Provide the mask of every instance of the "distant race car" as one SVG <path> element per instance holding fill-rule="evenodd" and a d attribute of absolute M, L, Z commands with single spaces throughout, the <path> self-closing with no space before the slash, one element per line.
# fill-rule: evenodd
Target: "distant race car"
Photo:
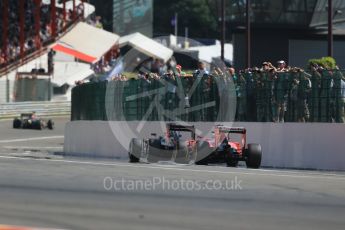
<path fill-rule="evenodd" d="M 35 113 L 24 113 L 20 115 L 20 118 L 14 118 L 13 123 L 13 128 L 16 129 L 35 129 L 39 130 L 46 129 L 50 129 L 50 130 L 54 129 L 54 123 L 51 119 L 47 120 L 39 118 L 36 117 Z"/>
<path fill-rule="evenodd" d="M 199 155 L 203 152 L 208 153 L 212 153 L 203 159 L 196 163 L 206 165 L 210 163 L 226 163 L 230 167 L 236 167 L 239 161 L 245 161 L 248 168 L 259 168 L 261 164 L 262 153 L 261 144 L 246 144 L 246 129 L 242 128 L 228 127 L 220 125 L 216 125 L 214 129 L 214 138 L 206 138 L 198 142 L 199 150 Z M 240 140 L 234 140 L 236 139 L 235 135 L 230 134 L 240 134 Z"/>
<path fill-rule="evenodd" d="M 173 123 L 168 123 L 166 126 L 166 131 L 165 136 L 156 137 L 156 134 L 152 134 L 153 138 L 144 139 L 142 140 L 135 138 L 131 140 L 129 148 L 129 158 L 131 163 L 139 162 L 141 158 L 150 163 L 169 160 L 179 163 L 193 163 L 201 165 L 206 165 L 212 163 L 225 163 L 230 167 L 236 167 L 239 161 L 245 161 L 248 168 L 259 168 L 261 164 L 261 160 L 262 154 L 261 145 L 257 144 L 246 144 L 246 128 L 239 128 L 227 127 L 219 125 L 214 128 L 214 138 L 205 138 L 199 137 L 196 140 L 195 127 L 193 126 L 178 125 Z M 230 134 L 241 134 L 240 141 L 235 141 L 235 135 Z M 191 134 L 183 140 L 182 132 L 187 132 Z"/>

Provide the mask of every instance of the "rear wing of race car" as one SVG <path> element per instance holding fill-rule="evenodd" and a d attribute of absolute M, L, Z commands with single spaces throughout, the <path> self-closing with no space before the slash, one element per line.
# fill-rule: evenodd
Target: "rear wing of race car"
<path fill-rule="evenodd" d="M 246 129 L 243 127 L 231 127 L 221 126 L 217 126 L 217 128 L 218 128 L 220 132 L 227 133 L 243 134 L 246 134 Z"/>
<path fill-rule="evenodd" d="M 167 132 L 172 131 L 178 131 L 187 132 L 191 132 L 192 138 L 194 141 L 196 136 L 195 131 L 195 127 L 193 126 L 182 125 L 178 125 L 173 123 L 167 123 L 166 126 Z"/>
<path fill-rule="evenodd" d="M 21 113 L 20 115 L 21 119 L 27 119 L 31 118 L 32 114 L 33 113 Z"/>
<path fill-rule="evenodd" d="M 246 145 L 246 129 L 243 127 L 228 127 L 220 125 L 217 125 L 215 128 L 215 135 L 216 145 L 217 147 L 220 141 L 221 141 L 225 134 L 241 134 L 241 142 L 243 149 Z"/>

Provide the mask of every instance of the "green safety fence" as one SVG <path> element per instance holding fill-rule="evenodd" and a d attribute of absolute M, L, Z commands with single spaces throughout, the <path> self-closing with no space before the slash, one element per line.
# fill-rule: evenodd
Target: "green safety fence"
<path fill-rule="evenodd" d="M 235 83 L 237 92 L 237 109 L 236 120 L 243 121 L 276 122 L 333 122 L 344 123 L 344 97 L 345 88 L 342 89 L 342 83 L 345 79 L 340 69 L 331 71 L 325 70 L 323 71 L 310 73 L 299 71 L 278 73 L 272 72 L 264 72 L 244 73 L 239 75 Z"/>
<path fill-rule="evenodd" d="M 147 80 L 143 79 L 136 80 L 90 83 L 82 84 L 72 89 L 72 120 L 123 120 L 132 121 L 136 120 L 159 121 L 231 121 L 231 112 L 226 111 L 233 108 L 220 105 L 236 99 L 233 82 L 229 79 L 206 76 L 198 78 L 182 78 L 172 79 L 168 78 Z"/>
<path fill-rule="evenodd" d="M 159 121 L 234 121 L 283 122 L 344 122 L 344 103 L 342 83 L 345 79 L 341 71 L 337 70 L 331 71 L 325 71 L 309 73 L 299 71 L 279 73 L 271 72 L 257 72 L 242 73 L 233 78 L 227 78 L 216 76 L 204 76 L 198 79 L 193 77 L 172 79 L 168 78 L 147 80 L 143 79 L 123 81 L 115 81 L 83 84 L 72 89 L 72 120 L 125 120 L 132 121 L 136 120 Z"/>

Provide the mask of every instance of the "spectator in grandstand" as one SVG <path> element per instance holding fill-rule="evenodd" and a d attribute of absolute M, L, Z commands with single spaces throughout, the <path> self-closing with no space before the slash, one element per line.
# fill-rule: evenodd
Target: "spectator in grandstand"
<path fill-rule="evenodd" d="M 51 49 L 48 53 L 48 73 L 53 73 L 54 69 L 54 58 L 55 52 Z"/>
<path fill-rule="evenodd" d="M 100 16 L 96 16 L 95 25 L 96 28 L 103 29 L 103 24 L 101 22 L 101 17 Z"/>
<path fill-rule="evenodd" d="M 211 75 L 219 77 L 223 77 L 224 75 L 223 71 L 218 67 L 214 67 L 212 72 Z"/>
<path fill-rule="evenodd" d="M 267 71 L 265 72 L 269 71 L 270 67 L 269 66 L 269 62 L 264 62 L 263 61 L 262 66 L 261 70 L 263 71 Z"/>
<path fill-rule="evenodd" d="M 287 110 L 287 102 L 288 98 L 289 82 L 288 75 L 282 72 L 277 72 L 276 78 L 274 84 L 274 89 L 273 94 L 275 98 L 277 107 L 276 113 L 277 111 L 277 122 L 284 122 L 285 117 L 285 113 Z"/>
<path fill-rule="evenodd" d="M 228 73 L 230 77 L 234 79 L 235 82 L 237 78 L 235 69 L 233 67 L 229 67 L 231 68 L 228 68 Z"/>
<path fill-rule="evenodd" d="M 271 62 L 263 62 L 262 64 L 261 71 L 264 72 L 270 72 L 268 71 L 274 70 L 275 73 L 277 71 L 275 67 L 273 66 Z"/>
<path fill-rule="evenodd" d="M 301 69 L 296 69 L 298 77 L 298 82 L 299 82 L 298 86 L 298 90 L 297 97 L 298 97 L 297 104 L 297 115 L 298 113 L 297 121 L 300 122 L 305 122 L 309 121 L 310 115 L 308 106 L 307 101 L 308 96 L 311 90 L 312 85 L 310 80 L 304 73 Z"/>
<path fill-rule="evenodd" d="M 166 94 L 164 104 L 165 109 L 172 110 L 176 107 L 176 101 L 177 103 L 176 96 L 177 91 L 176 84 L 177 86 L 176 80 L 174 74 L 172 70 L 170 70 L 160 78 L 165 81 L 165 90 Z"/>
<path fill-rule="evenodd" d="M 291 78 L 291 83 L 289 87 L 289 97 L 287 109 L 287 113 L 288 121 L 293 122 L 305 122 L 309 121 L 310 114 L 307 101 L 311 88 L 311 82 L 309 78 L 302 69 L 296 68 L 292 68 L 289 74 Z"/>
<path fill-rule="evenodd" d="M 176 74 L 174 74 L 178 77 L 182 77 L 186 76 L 186 73 L 182 71 L 182 66 L 178 64 L 176 66 Z"/>
<path fill-rule="evenodd" d="M 0 52 L 0 66 L 4 65 L 6 61 L 5 60 L 5 56 L 3 52 L 1 50 Z"/>
<path fill-rule="evenodd" d="M 285 61 L 281 60 L 277 62 L 277 72 L 285 72 L 289 70 L 288 66 L 286 65 Z"/>
<path fill-rule="evenodd" d="M 167 65 L 167 69 L 169 70 L 173 70 L 173 72 L 176 68 L 177 63 L 175 57 L 173 56 L 168 60 Z"/>
<path fill-rule="evenodd" d="M 267 73 L 265 73 L 261 72 L 258 68 L 253 68 L 256 84 L 255 83 L 256 91 L 256 109 L 257 121 L 260 122 L 267 122 L 271 120 L 270 115 L 271 114 L 270 109 L 270 103 L 271 97 L 270 93 L 271 93 L 270 81 L 269 81 Z"/>
<path fill-rule="evenodd" d="M 343 79 L 341 79 L 341 99 L 340 106 L 341 122 L 344 123 L 345 123 L 345 80 Z"/>
<path fill-rule="evenodd" d="M 270 99 L 269 98 L 268 104 L 269 102 L 269 120 L 275 122 L 277 122 L 277 102 L 275 97 L 274 96 L 275 86 L 275 82 L 277 79 L 277 74 L 275 68 L 271 68 L 273 65 L 269 63 L 270 64 L 269 66 L 270 68 L 264 72 L 262 73 L 266 74 L 267 77 L 265 78 L 267 79 L 266 84 L 266 93 Z"/>
<path fill-rule="evenodd" d="M 333 84 L 333 73 L 325 69 L 322 70 L 322 71 L 320 96 L 320 121 L 323 122 L 332 122 L 331 105 L 331 100 Z"/>
<path fill-rule="evenodd" d="M 233 79 L 236 79 L 235 84 L 237 100 L 236 109 L 237 110 L 236 119 L 238 121 L 246 121 L 247 119 L 247 103 L 246 84 L 246 80 L 242 74 L 239 74 L 238 79 L 237 77 Z M 234 76 L 236 75 L 231 75 Z"/>
<path fill-rule="evenodd" d="M 208 75 L 209 73 L 204 62 L 200 61 L 198 63 L 198 69 L 194 71 L 194 77 L 203 77 L 204 75 Z"/>
<path fill-rule="evenodd" d="M 151 65 L 151 72 L 154 73 L 159 74 L 160 72 L 160 64 L 161 64 L 159 60 L 158 59 L 154 59 Z"/>
<path fill-rule="evenodd" d="M 341 92 L 342 88 L 341 84 L 343 83 L 340 81 L 344 80 L 344 77 L 342 73 L 337 66 L 333 72 L 333 79 L 334 85 L 332 89 L 332 97 L 331 101 L 332 111 L 332 115 L 337 123 L 341 123 L 343 122 L 342 117 L 342 97 Z"/>
<path fill-rule="evenodd" d="M 78 81 L 75 81 L 75 84 L 76 86 L 84 84 L 84 81 L 80 80 L 76 80 Z"/>
<path fill-rule="evenodd" d="M 239 71 L 239 75 L 243 75 L 246 81 L 246 89 L 247 107 L 247 113 L 246 111 L 248 121 L 256 121 L 256 95 L 255 80 L 252 72 L 247 69 L 248 70 L 243 70 Z"/>
<path fill-rule="evenodd" d="M 167 66 L 164 62 L 164 60 L 160 59 L 159 62 L 159 73 L 160 75 L 164 75 L 168 70 Z"/>
<path fill-rule="evenodd" d="M 45 2 L 41 2 L 38 6 L 40 9 L 40 26 L 39 37 L 36 36 L 35 31 L 35 14 L 37 5 L 34 0 L 26 0 L 24 3 L 24 32 L 25 42 L 24 49 L 25 55 L 32 51 L 36 48 L 46 42 L 50 40 L 52 35 L 51 26 L 51 8 L 50 4 L 45 4 Z M 19 11 L 19 1 L 9 1 L 9 8 L 8 6 L 9 16 L 8 39 L 8 43 L 7 50 L 3 52 L 3 58 L 2 62 L 7 62 L 2 65 L 18 60 L 20 52 L 20 47 L 19 36 L 20 32 L 19 19 L 20 18 Z M 56 12 L 57 20 L 57 24 L 58 34 L 65 27 L 63 17 L 63 10 L 57 7 Z M 1 47 L 3 46 L 2 39 L 0 39 Z M 2 12 L 2 5 L 0 5 L 0 11 Z M 6 55 L 7 59 L 8 60 L 4 60 Z M 2 31 L 5 28 L 1 28 Z"/>
<path fill-rule="evenodd" d="M 158 74 L 154 73 L 150 73 L 150 78 L 152 79 L 159 80 L 161 78 Z"/>
<path fill-rule="evenodd" d="M 311 65 L 310 66 L 311 76 L 310 78 L 312 86 L 310 98 L 309 102 L 310 108 L 310 120 L 313 122 L 318 122 L 320 119 L 319 114 L 319 108 L 320 110 L 319 103 L 321 87 L 321 73 L 317 70 L 318 66 L 313 64 Z"/>
<path fill-rule="evenodd" d="M 84 13 L 84 5 L 81 1 L 80 4 L 76 7 L 77 15 L 83 15 Z M 101 20 L 101 19 L 102 18 L 98 19 Z M 104 26 L 100 27 L 103 28 L 103 27 Z"/>

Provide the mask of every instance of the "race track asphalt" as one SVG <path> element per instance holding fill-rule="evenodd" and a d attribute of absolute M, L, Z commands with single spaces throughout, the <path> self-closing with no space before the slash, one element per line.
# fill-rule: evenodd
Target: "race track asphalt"
<path fill-rule="evenodd" d="M 228 168 L 221 166 L 193 166 L 166 164 L 130 164 L 125 162 L 112 160 L 63 157 L 52 154 L 54 147 L 59 148 L 64 140 L 58 136 L 63 135 L 63 125 L 68 119 L 56 120 L 62 126 L 53 131 L 25 132 L 11 130 L 4 121 L 0 121 L 0 224 L 18 225 L 67 229 L 148 229 L 152 230 L 185 229 L 292 229 L 343 229 L 345 225 L 345 172 L 330 172 L 264 169 Z M 43 147 L 52 147 L 38 152 L 21 148 L 28 147 L 32 149 Z M 26 138 L 49 137 L 44 140 L 26 140 Z M 16 149 L 7 148 L 16 146 Z"/>

